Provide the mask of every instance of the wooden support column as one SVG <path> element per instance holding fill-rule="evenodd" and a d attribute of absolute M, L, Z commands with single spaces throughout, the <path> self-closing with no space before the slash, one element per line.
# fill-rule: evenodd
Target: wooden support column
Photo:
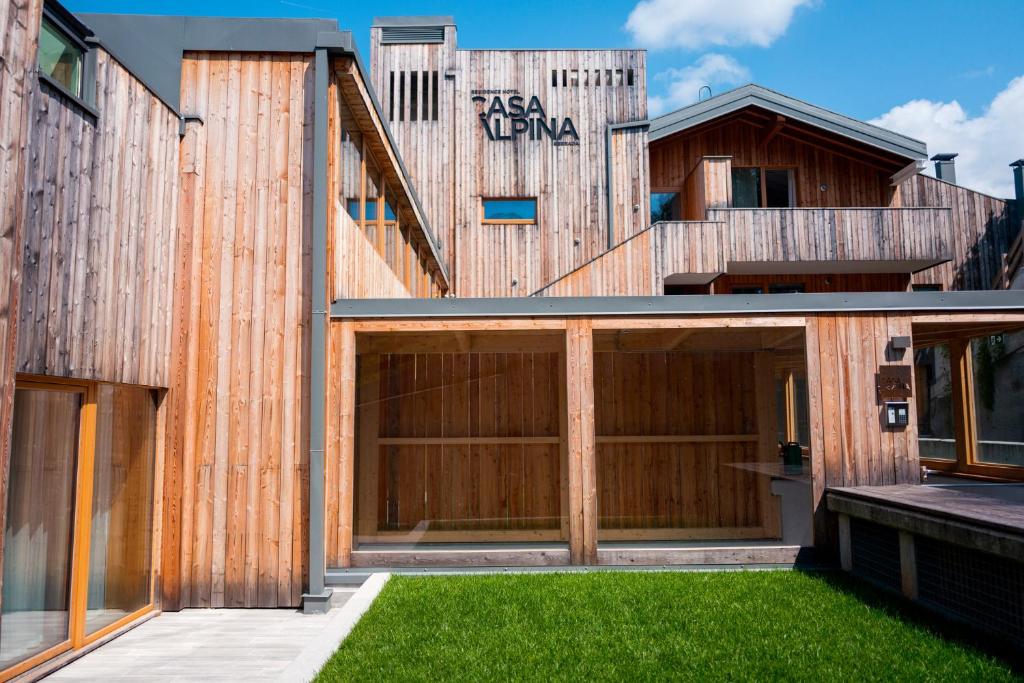
<path fill-rule="evenodd" d="M 976 434 L 975 411 L 973 389 L 973 364 L 969 338 L 955 338 L 949 343 L 951 378 L 951 399 L 956 455 L 960 467 L 967 467 L 973 463 Z"/>
<path fill-rule="evenodd" d="M 367 233 L 366 212 L 367 186 L 367 151 L 364 137 L 361 144 L 360 155 L 360 181 L 359 200 L 359 226 L 365 235 Z"/>
<path fill-rule="evenodd" d="M 563 465 L 567 470 L 570 556 L 572 564 L 597 564 L 597 535 L 596 464 L 593 373 L 593 337 L 591 320 L 567 320 L 565 360 L 565 430 L 563 434 Z"/>
<path fill-rule="evenodd" d="M 379 428 L 380 356 L 376 354 L 368 354 L 361 357 L 359 363 L 358 417 L 359 422 L 357 459 L 359 463 L 357 500 L 359 509 L 357 533 L 364 536 L 375 535 L 378 531 L 378 499 L 379 463 L 378 442 Z"/>
<path fill-rule="evenodd" d="M 903 595 L 909 599 L 916 600 L 918 596 L 916 557 L 913 534 L 904 530 L 899 530 L 899 543 L 901 578 L 901 587 Z"/>
<path fill-rule="evenodd" d="M 349 321 L 340 322 L 341 328 L 340 355 L 339 363 L 341 376 L 340 418 L 339 471 L 339 521 L 338 560 L 341 567 L 351 566 L 351 552 L 353 548 L 354 482 L 356 398 L 356 343 L 353 323 Z"/>
<path fill-rule="evenodd" d="M 838 517 L 838 534 L 840 565 L 842 570 L 848 572 L 852 571 L 852 555 L 850 529 L 850 519 L 848 515 L 841 513 Z"/>

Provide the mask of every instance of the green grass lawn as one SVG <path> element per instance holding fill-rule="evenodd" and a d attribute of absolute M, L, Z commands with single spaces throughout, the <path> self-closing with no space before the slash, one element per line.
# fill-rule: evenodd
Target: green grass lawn
<path fill-rule="evenodd" d="M 831 573 L 810 574 L 794 571 L 682 573 L 612 572 L 392 578 L 370 610 L 320 673 L 317 681 L 652 680 L 812 680 L 816 681 L 903 680 L 995 681 L 1017 680 L 1008 664 L 959 639 L 963 632 L 930 620 L 924 613 Z"/>

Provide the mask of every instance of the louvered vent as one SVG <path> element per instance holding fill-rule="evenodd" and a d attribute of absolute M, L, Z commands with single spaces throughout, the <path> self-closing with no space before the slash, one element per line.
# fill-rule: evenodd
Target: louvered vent
<path fill-rule="evenodd" d="M 381 28 L 381 44 L 421 44 L 444 43 L 444 26 L 438 26 L 386 26 Z"/>

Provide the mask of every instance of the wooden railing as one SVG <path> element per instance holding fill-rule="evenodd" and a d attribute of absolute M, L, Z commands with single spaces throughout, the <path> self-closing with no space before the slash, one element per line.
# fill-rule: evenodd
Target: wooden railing
<path fill-rule="evenodd" d="M 724 222 L 729 226 L 727 257 L 728 262 L 778 262 L 889 261 L 934 265 L 951 258 L 952 215 L 949 208 L 788 208 L 784 209 L 709 209 L 706 220 Z"/>
<path fill-rule="evenodd" d="M 1024 228 L 1018 234 L 1007 252 L 1002 255 L 1002 260 L 1000 270 L 993 282 L 992 289 L 1010 289 L 1017 275 L 1024 266 Z"/>

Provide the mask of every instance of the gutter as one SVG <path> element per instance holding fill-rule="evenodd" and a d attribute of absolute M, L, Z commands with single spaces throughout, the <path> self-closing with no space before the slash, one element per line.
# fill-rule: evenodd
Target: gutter
<path fill-rule="evenodd" d="M 646 119 L 619 123 L 608 124 L 605 133 L 605 161 L 606 183 L 607 232 L 607 249 L 612 249 L 615 245 L 615 228 L 613 198 L 614 191 L 613 182 L 611 153 L 612 143 L 612 135 L 615 131 L 634 129 L 648 129 L 651 121 Z"/>

